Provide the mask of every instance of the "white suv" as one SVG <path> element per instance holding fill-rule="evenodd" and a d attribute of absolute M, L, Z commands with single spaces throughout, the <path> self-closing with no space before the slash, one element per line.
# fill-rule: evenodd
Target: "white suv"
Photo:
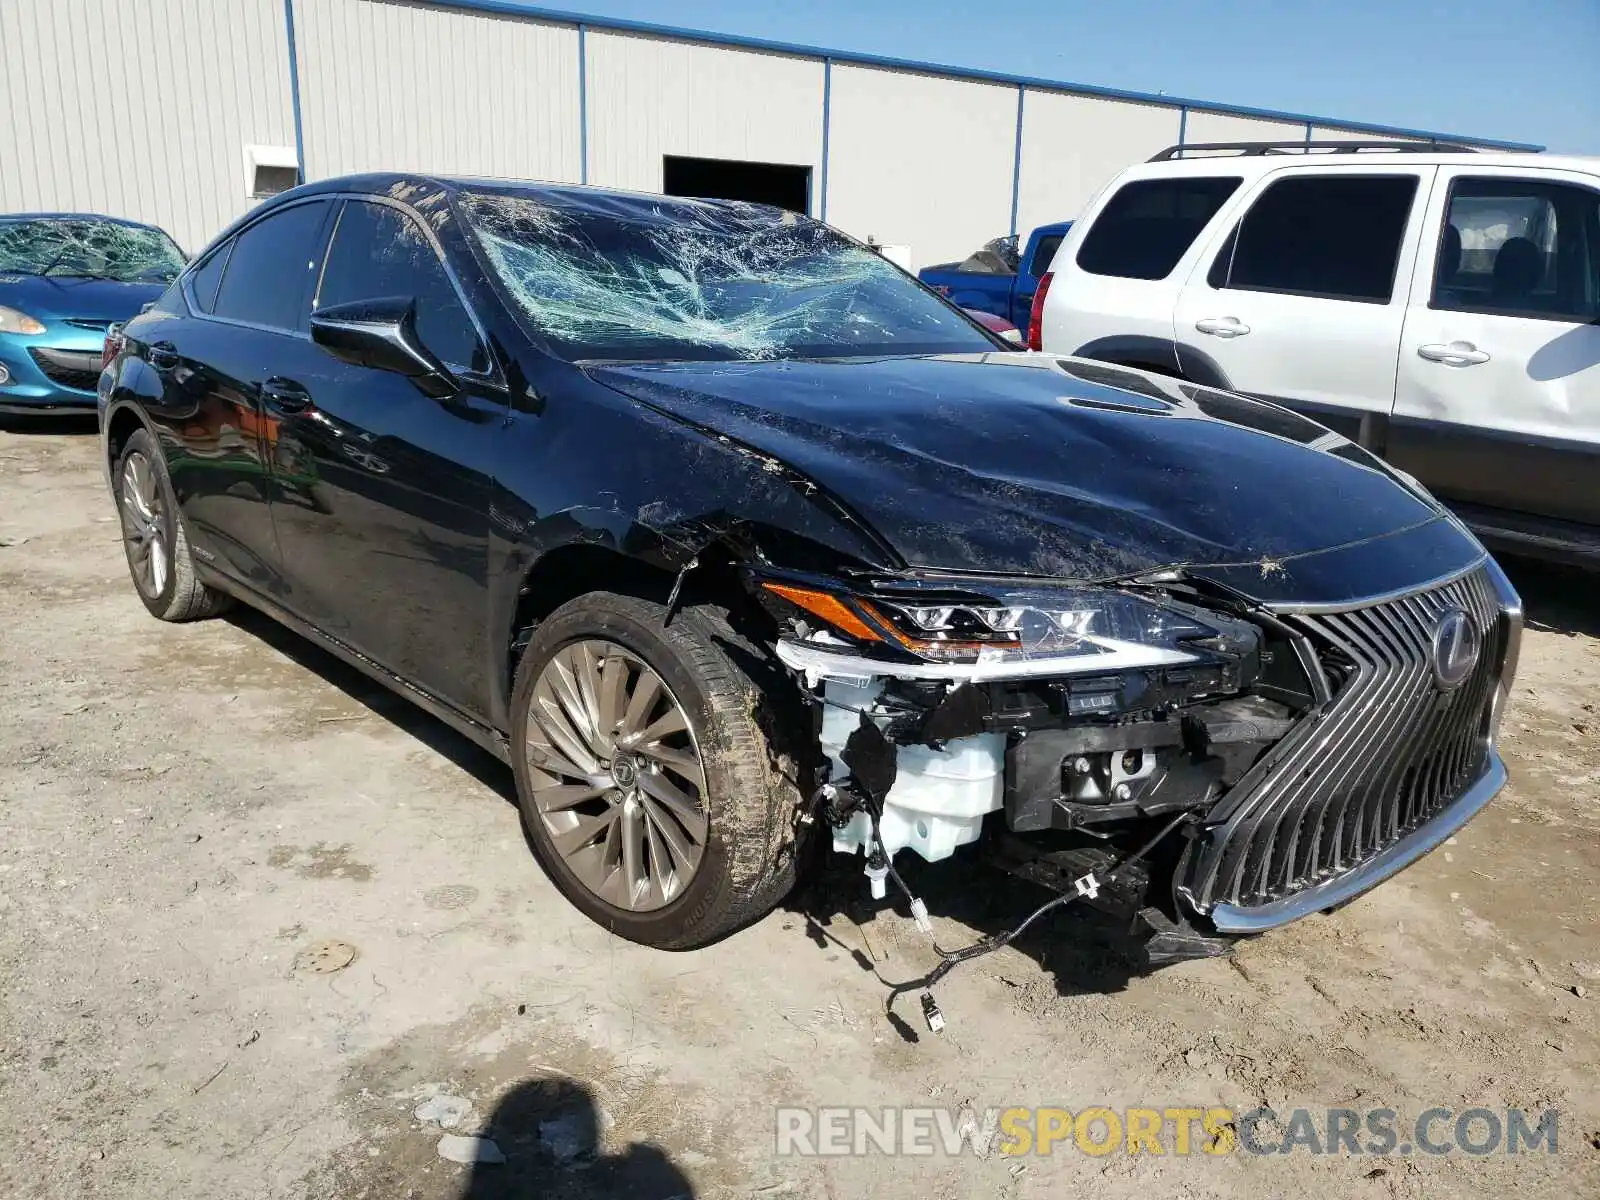
<path fill-rule="evenodd" d="M 1039 290 L 1031 333 L 1035 348 L 1116 362 L 1279 401 L 1358 441 L 1422 482 L 1495 546 L 1600 566 L 1600 159 L 1471 152 L 1463 148 L 1344 142 L 1293 144 L 1247 143 L 1176 148 L 1122 173 L 1091 202 L 1064 242 Z"/>

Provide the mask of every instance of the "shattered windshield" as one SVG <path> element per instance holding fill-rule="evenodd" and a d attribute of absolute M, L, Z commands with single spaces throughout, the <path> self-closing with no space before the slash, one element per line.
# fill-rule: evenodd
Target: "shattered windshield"
<path fill-rule="evenodd" d="M 669 201 L 653 208 L 646 202 L 578 208 L 524 196 L 472 191 L 464 196 L 464 211 L 507 295 L 558 354 L 572 360 L 740 360 L 991 351 L 995 345 L 956 312 L 931 296 L 885 259 L 805 217 L 760 206 Z"/>
<path fill-rule="evenodd" d="M 170 283 L 184 267 L 184 256 L 171 238 L 159 229 L 111 221 L 75 218 L 0 219 L 0 273 L 96 278 L 125 282 Z"/>

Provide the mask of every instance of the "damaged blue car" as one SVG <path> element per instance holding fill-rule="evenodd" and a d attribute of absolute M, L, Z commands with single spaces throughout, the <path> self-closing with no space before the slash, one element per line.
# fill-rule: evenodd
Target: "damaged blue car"
<path fill-rule="evenodd" d="M 901 889 L 918 924 L 932 927 L 894 863 L 978 855 L 1042 886 L 1041 909 L 1083 901 L 1124 915 L 1158 961 L 1217 951 L 1236 939 L 1345 902 L 1427 852 L 1486 804 L 1506 780 L 1494 737 L 1516 664 L 1522 614 L 1514 590 L 1474 537 L 1422 489 L 1344 438 L 1273 404 L 1104 364 L 1015 350 L 868 248 L 806 217 L 758 206 L 550 185 L 382 175 L 319 181 L 276 197 L 220 235 L 153 307 L 123 328 L 101 386 L 103 450 L 137 593 L 157 618 L 190 620 L 238 601 L 260 608 L 411 699 L 510 763 L 531 845 L 563 894 L 606 928 L 654 947 L 698 947 L 769 911 L 819 852 L 854 855 L 875 895 Z M 939 950 L 940 973 L 1005 939 Z"/>

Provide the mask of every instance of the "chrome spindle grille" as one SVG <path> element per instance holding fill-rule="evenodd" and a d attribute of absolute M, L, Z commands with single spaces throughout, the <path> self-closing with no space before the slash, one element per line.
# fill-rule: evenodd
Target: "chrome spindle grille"
<path fill-rule="evenodd" d="M 1247 906 L 1275 900 L 1355 868 L 1412 831 L 1461 795 L 1485 770 L 1490 715 L 1506 635 L 1494 586 L 1486 570 L 1481 569 L 1442 586 L 1379 604 L 1337 612 L 1283 616 L 1312 641 L 1334 694 L 1322 716 L 1292 733 L 1281 757 L 1269 760 L 1243 780 L 1225 823 L 1214 829 L 1198 861 L 1197 900 Z M 1454 690 L 1442 691 L 1435 679 L 1433 641 L 1441 614 L 1452 607 L 1462 609 L 1481 635 L 1481 650 L 1471 674 Z"/>

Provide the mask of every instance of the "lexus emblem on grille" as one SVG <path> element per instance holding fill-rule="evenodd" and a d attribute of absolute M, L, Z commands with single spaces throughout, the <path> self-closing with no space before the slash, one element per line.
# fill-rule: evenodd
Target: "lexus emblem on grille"
<path fill-rule="evenodd" d="M 1477 663 L 1481 648 L 1480 633 L 1468 614 L 1463 609 L 1451 607 L 1441 613 L 1433 635 L 1433 673 L 1438 687 L 1443 691 L 1450 691 L 1460 686 L 1468 677 Z"/>

